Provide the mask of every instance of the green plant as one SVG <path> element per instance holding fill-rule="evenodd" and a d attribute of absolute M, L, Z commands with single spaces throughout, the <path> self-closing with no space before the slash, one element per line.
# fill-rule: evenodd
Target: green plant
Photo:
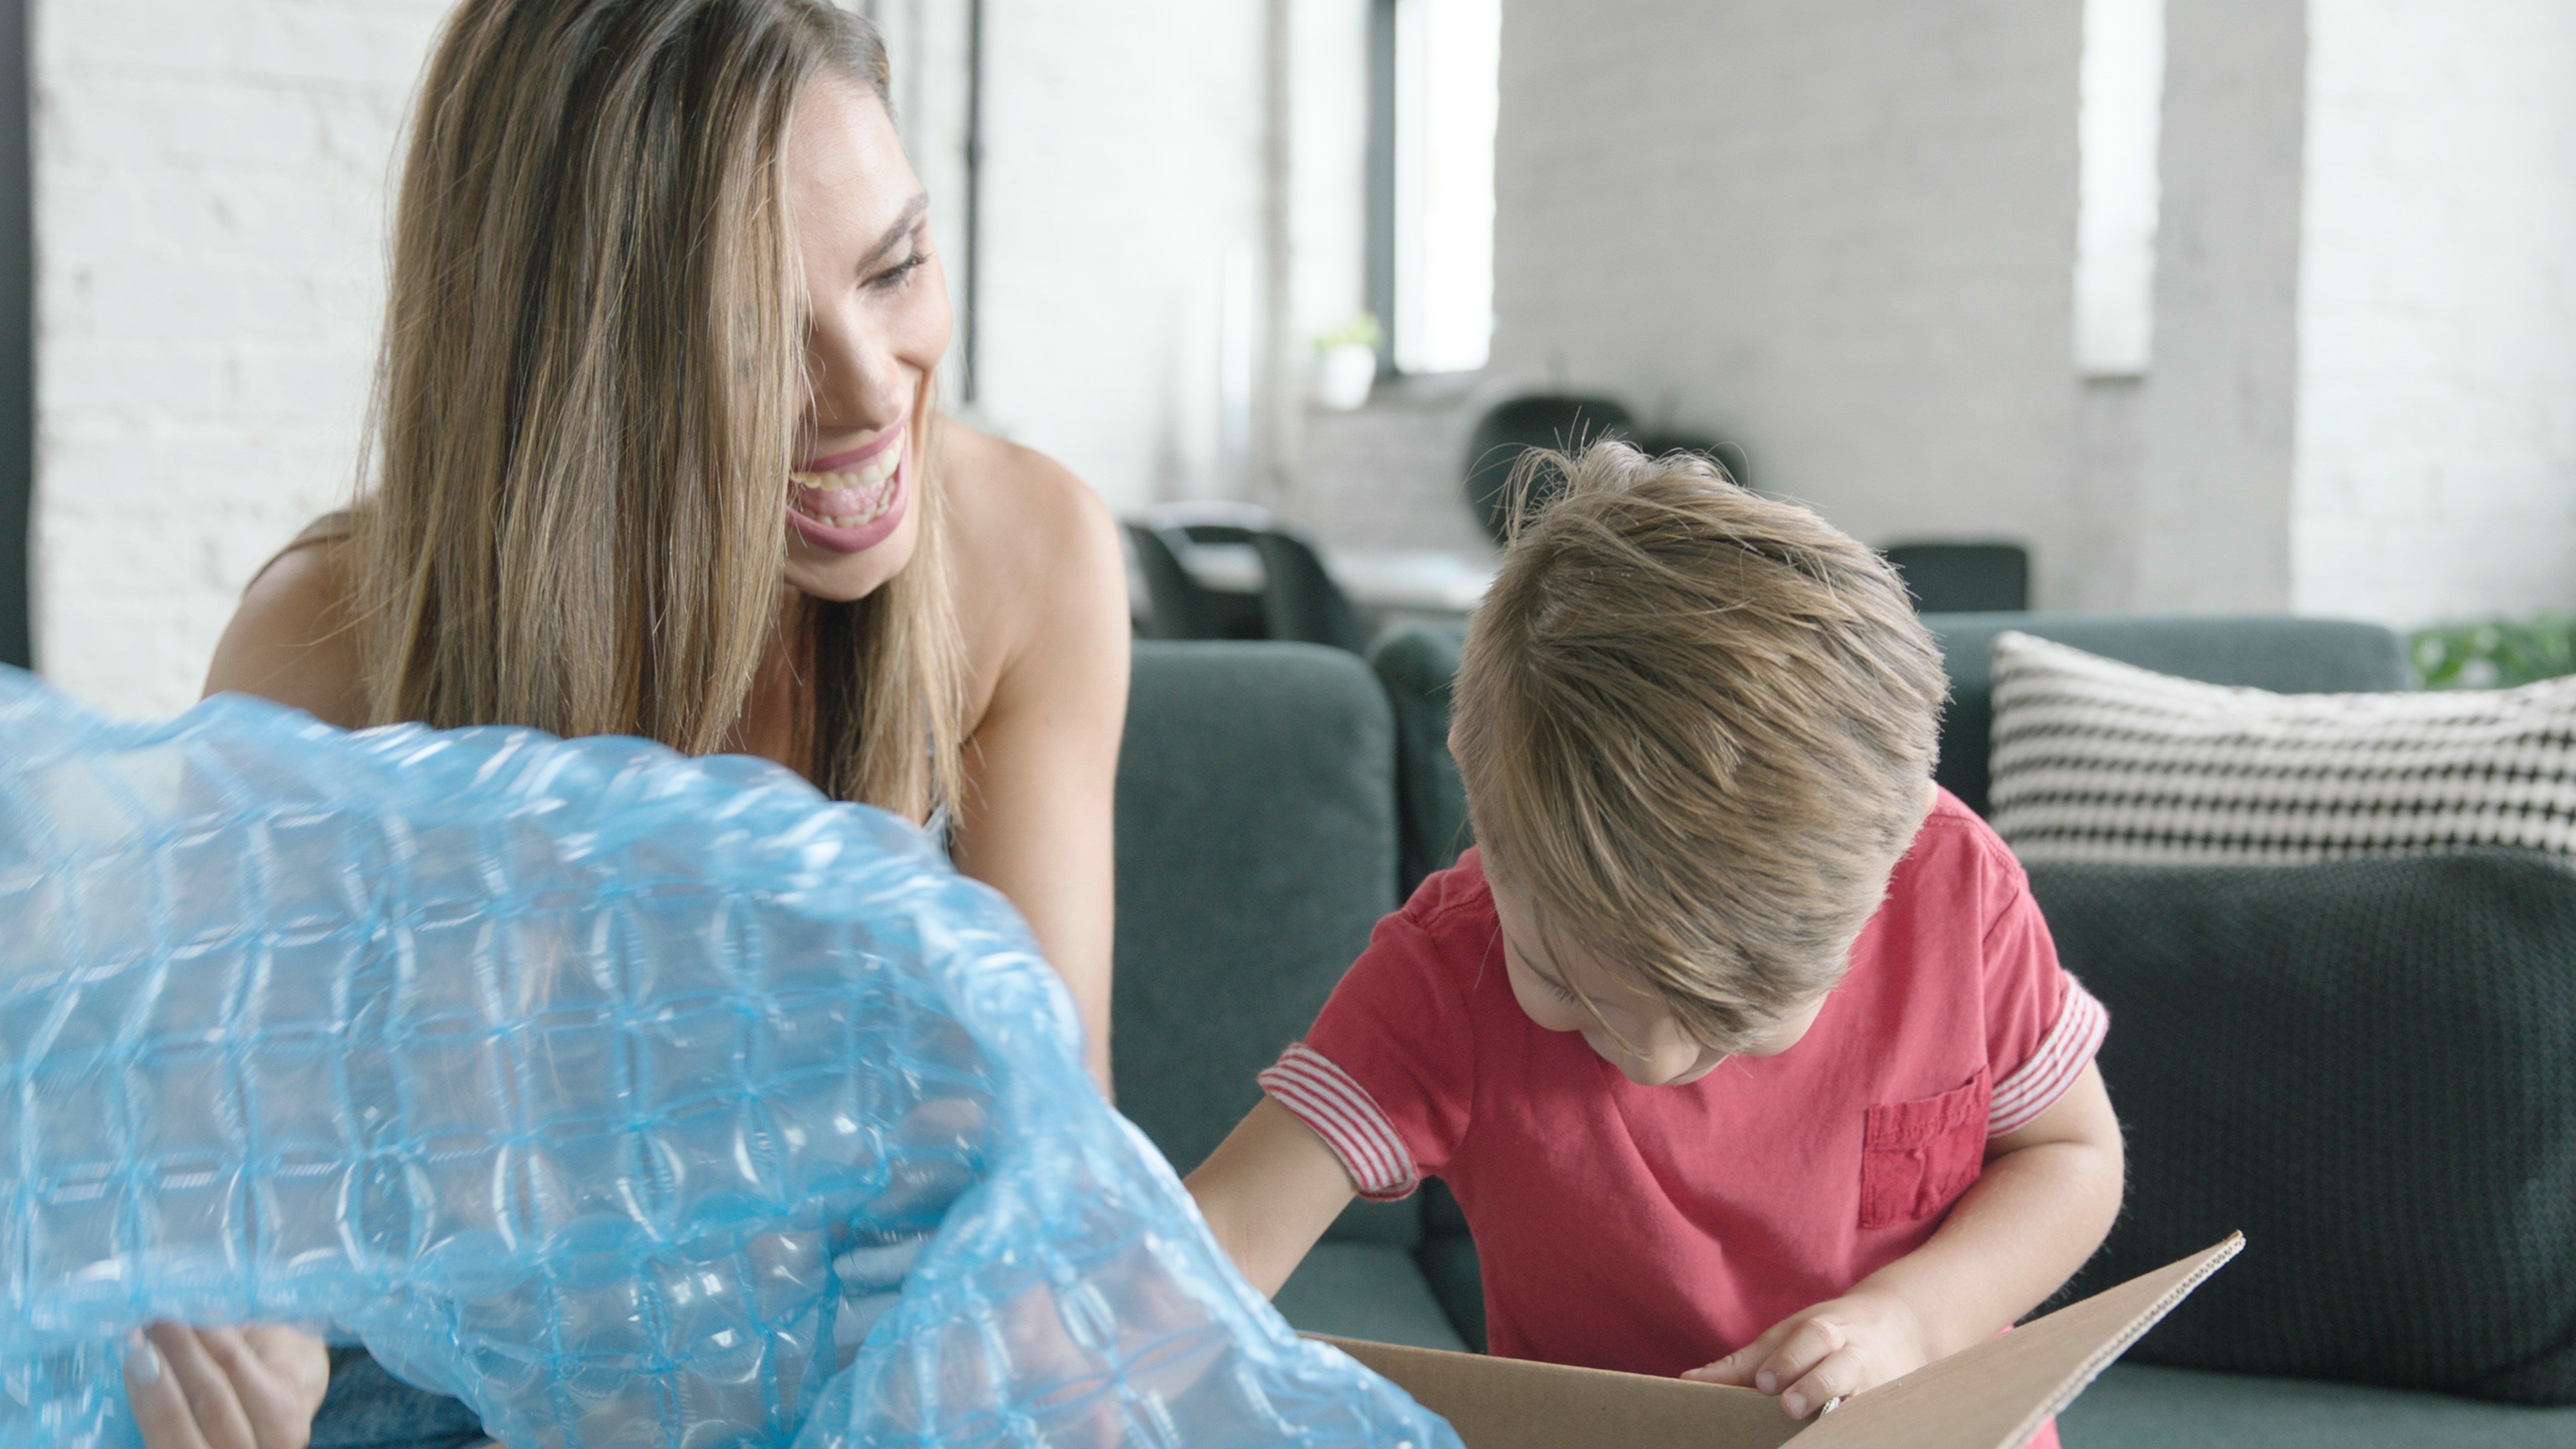
<path fill-rule="evenodd" d="M 1364 310 L 1356 313 L 1334 328 L 1316 335 L 1311 343 L 1319 352 L 1343 345 L 1358 345 L 1374 350 L 1380 346 L 1383 338 L 1381 324 L 1373 313 Z"/>
<path fill-rule="evenodd" d="M 2508 687 L 2576 673 L 2576 615 L 2545 615 L 2525 621 L 2500 620 L 2435 627 L 2418 631 L 2410 637 L 2410 659 L 2424 687 L 2433 689 Z"/>

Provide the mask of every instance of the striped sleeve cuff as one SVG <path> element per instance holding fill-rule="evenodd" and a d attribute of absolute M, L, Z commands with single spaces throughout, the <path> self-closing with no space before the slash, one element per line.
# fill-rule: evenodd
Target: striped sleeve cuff
<path fill-rule="evenodd" d="M 1315 1132 L 1340 1160 L 1360 1197 L 1386 1202 L 1405 1197 L 1419 1186 L 1420 1174 L 1408 1147 L 1370 1095 L 1338 1065 L 1301 1043 L 1292 1043 L 1258 1079 L 1265 1092 Z"/>
<path fill-rule="evenodd" d="M 2056 1102 L 2072 1085 L 2095 1056 L 2107 1032 L 2108 1011 L 2070 976 L 2068 993 L 2059 1018 L 2029 1059 L 1995 1086 L 1990 1105 L 1988 1136 L 2001 1136 L 2029 1124 Z"/>

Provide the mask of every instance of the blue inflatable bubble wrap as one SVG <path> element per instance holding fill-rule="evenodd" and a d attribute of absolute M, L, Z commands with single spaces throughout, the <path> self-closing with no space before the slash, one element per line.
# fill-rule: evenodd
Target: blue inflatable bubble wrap
<path fill-rule="evenodd" d="M 524 729 L 338 731 L 263 702 L 225 696 L 162 725 L 103 722 L 19 672 L 0 670 L 0 1255 L 0 1447 L 135 1444 L 119 1371 L 124 1333 L 152 1319 L 318 1324 L 417 1384 L 462 1398 L 503 1442 L 526 1449 L 714 1449 L 734 1445 L 1455 1447 L 1447 1426 L 1334 1350 L 1299 1340 L 1224 1261 L 1167 1165 L 1086 1080 L 1070 1001 L 1001 897 L 955 874 L 921 833 L 883 813 L 829 802 L 787 771 L 742 758 L 688 759 L 635 740 L 560 741 Z"/>

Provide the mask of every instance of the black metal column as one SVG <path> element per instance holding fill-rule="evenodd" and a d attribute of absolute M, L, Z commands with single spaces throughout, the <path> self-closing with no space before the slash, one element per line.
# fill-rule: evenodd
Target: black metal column
<path fill-rule="evenodd" d="M 30 539 L 35 461 L 34 432 L 35 355 L 30 75 L 26 0 L 0 0 L 0 662 L 28 666 L 33 659 Z"/>

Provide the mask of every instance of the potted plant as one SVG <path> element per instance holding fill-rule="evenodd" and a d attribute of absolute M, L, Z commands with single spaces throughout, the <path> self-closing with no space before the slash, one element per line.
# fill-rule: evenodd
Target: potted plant
<path fill-rule="evenodd" d="M 1338 410 L 1352 410 L 1366 403 L 1377 376 L 1383 331 L 1375 315 L 1363 310 L 1334 329 L 1317 335 L 1312 342 L 1315 353 L 1312 396 L 1318 406 Z"/>
<path fill-rule="evenodd" d="M 2576 672 L 2576 615 L 2544 615 L 2525 621 L 2499 620 L 2434 627 L 2415 632 L 2410 641 L 2410 658 L 2425 688 L 2505 688 Z"/>

